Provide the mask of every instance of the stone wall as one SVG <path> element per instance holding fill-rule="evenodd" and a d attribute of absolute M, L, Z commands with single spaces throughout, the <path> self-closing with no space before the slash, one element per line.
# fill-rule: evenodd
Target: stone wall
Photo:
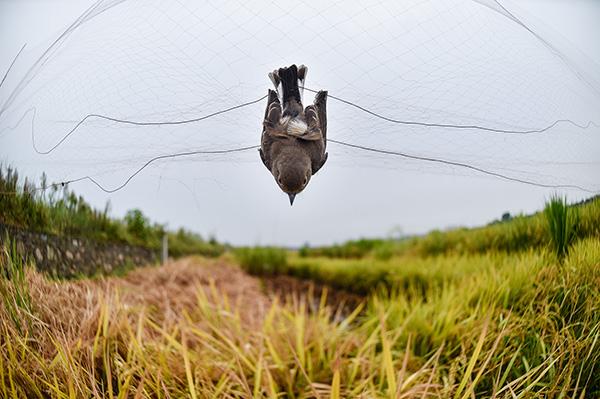
<path fill-rule="evenodd" d="M 28 231 L 5 225 L 0 224 L 0 243 L 4 242 L 7 237 L 16 244 L 18 252 L 28 259 L 34 261 L 36 268 L 41 271 L 56 276 L 65 278 L 83 275 L 106 274 L 124 266 L 139 266 L 158 263 L 157 253 L 147 248 L 115 243 L 102 243 L 78 237 L 59 236 Z"/>

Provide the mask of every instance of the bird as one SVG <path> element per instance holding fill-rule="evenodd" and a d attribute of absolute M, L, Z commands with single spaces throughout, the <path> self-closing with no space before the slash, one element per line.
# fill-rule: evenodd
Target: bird
<path fill-rule="evenodd" d="M 268 74 L 276 90 L 269 89 L 259 151 L 261 159 L 266 168 L 270 171 L 281 190 L 289 196 L 290 206 L 294 203 L 295 196 L 305 189 L 311 178 L 315 174 L 323 167 L 328 157 L 326 150 L 327 120 L 326 108 L 327 96 L 327 91 L 322 90 L 317 92 L 313 103 L 304 108 L 302 102 L 303 90 L 308 68 L 301 64 L 298 68 L 295 64 L 290 66 L 277 69 Z"/>

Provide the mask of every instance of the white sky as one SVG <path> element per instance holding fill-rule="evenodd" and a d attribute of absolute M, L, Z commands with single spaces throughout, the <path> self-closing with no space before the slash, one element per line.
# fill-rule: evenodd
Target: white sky
<path fill-rule="evenodd" d="M 290 13 L 285 1 L 281 6 L 232 2 L 217 6 L 180 2 L 167 6 L 129 0 L 87 23 L 75 32 L 0 118 L 0 129 L 13 125 L 29 107 L 36 106 L 35 136 L 38 147 L 49 148 L 84 115 L 94 112 L 140 120 L 187 119 L 261 97 L 269 86 L 267 71 L 294 62 L 309 65 L 308 87 L 321 88 L 392 117 L 427 122 L 475 124 L 504 128 L 542 127 L 558 119 L 570 118 L 581 124 L 597 121 L 597 100 L 558 58 L 522 28 L 495 12 L 472 1 L 407 2 L 401 9 L 395 2 L 365 2 L 297 9 Z M 329 161 L 290 208 L 286 196 L 281 193 L 255 151 L 229 156 L 201 156 L 157 163 L 137 176 L 126 188 L 108 196 L 86 181 L 71 187 L 99 208 L 110 199 L 115 217 L 136 206 L 152 219 L 174 228 L 181 226 L 236 244 L 326 244 L 364 236 L 385 236 L 398 227 L 407 235 L 450 226 L 484 224 L 508 211 L 515 213 L 536 211 L 554 190 L 508 182 L 468 171 L 358 152 L 329 144 Z M 512 136 L 404 127 L 383 122 L 329 99 L 329 137 L 375 147 L 465 162 L 498 172 L 550 184 L 562 183 L 583 185 L 598 191 L 599 130 L 592 128 L 584 131 L 562 124 L 546 136 Z M 14 130 L 0 132 L 0 161 L 14 165 L 27 176 L 38 176 L 45 170 L 53 181 L 91 175 L 109 187 L 116 186 L 152 156 L 195 149 L 216 149 L 258 144 L 264 103 L 207 121 L 182 127 L 134 128 L 96 122 L 82 128 L 51 155 L 36 155 L 32 148 L 30 115 Z M 0 1 L 0 71 L 4 72 L 23 43 L 29 45 L 0 91 L 1 104 L 42 51 L 90 5 L 82 1 Z M 551 42 L 573 55 L 584 71 L 597 72 L 600 3 L 593 1 L 551 1 L 530 0 L 503 4 Z M 579 190 L 565 191 L 573 201 L 590 195 Z"/>

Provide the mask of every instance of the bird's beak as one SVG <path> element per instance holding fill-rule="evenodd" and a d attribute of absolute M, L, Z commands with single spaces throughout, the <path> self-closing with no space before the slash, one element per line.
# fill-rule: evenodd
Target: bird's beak
<path fill-rule="evenodd" d="M 290 200 L 290 204 L 292 207 L 296 194 L 288 194 Z"/>

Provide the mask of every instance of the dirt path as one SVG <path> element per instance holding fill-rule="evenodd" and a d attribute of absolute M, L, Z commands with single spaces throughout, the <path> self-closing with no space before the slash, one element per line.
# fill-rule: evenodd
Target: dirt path
<path fill-rule="evenodd" d="M 304 301 L 310 305 L 309 311 L 317 311 L 324 294 L 325 304 L 334 310 L 334 319 L 340 319 L 354 311 L 359 304 L 364 301 L 364 297 L 343 290 L 337 289 L 309 280 L 305 280 L 285 275 L 279 275 L 263 278 L 262 281 L 264 288 L 270 298 L 277 297 L 283 301 L 293 302 Z"/>
<path fill-rule="evenodd" d="M 197 257 L 189 257 L 168 263 L 166 266 L 136 269 L 124 277 L 106 279 L 106 284 L 115 286 L 129 295 L 129 300 L 140 302 L 160 303 L 167 307 L 177 310 L 194 306 L 196 302 L 197 289 L 203 289 L 207 295 L 211 295 L 211 285 L 220 294 L 227 296 L 228 300 L 252 317 L 260 317 L 275 297 L 284 302 L 296 302 L 306 300 L 313 308 L 317 307 L 325 289 L 327 305 L 345 311 L 352 310 L 364 299 L 360 296 L 315 283 L 309 280 L 303 280 L 288 276 L 276 276 L 260 278 L 249 275 L 238 267 L 222 259 L 210 260 Z"/>
<path fill-rule="evenodd" d="M 252 323 L 262 320 L 270 307 L 271 301 L 262 288 L 260 280 L 247 274 L 238 268 L 228 264 L 223 260 L 211 260 L 193 257 L 170 262 L 164 266 L 153 266 L 138 268 L 121 277 L 111 277 L 58 282 L 47 278 L 38 272 L 31 272 L 29 276 L 32 299 L 40 308 L 39 313 L 44 315 L 43 322 L 55 331 L 64 331 L 65 336 L 92 338 L 96 331 L 100 304 L 117 299 L 119 304 L 115 309 L 129 308 L 152 313 L 156 320 L 175 321 L 181 318 L 184 310 L 191 310 L 198 305 L 198 296 L 201 290 L 211 303 L 227 301 L 230 306 L 239 310 L 243 322 Z"/>
<path fill-rule="evenodd" d="M 121 277 L 110 277 L 58 282 L 46 278 L 41 274 L 35 272 L 30 275 L 32 296 L 35 302 L 43 308 L 44 322 L 58 331 L 65 331 L 67 336 L 92 338 L 96 331 L 100 304 L 117 298 L 119 305 L 113 309 L 137 309 L 141 312 L 151 312 L 156 321 L 177 322 L 186 311 L 191 311 L 198 306 L 198 295 L 204 295 L 211 304 L 222 304 L 226 301 L 232 310 L 237 310 L 243 323 L 251 328 L 261 323 L 275 298 L 282 302 L 299 304 L 299 300 L 308 304 L 308 311 L 317 311 L 324 286 L 307 281 L 284 276 L 279 276 L 262 279 L 249 275 L 236 266 L 222 259 L 213 260 L 196 257 L 188 257 L 160 266 L 138 268 Z M 340 318 L 354 310 L 362 298 L 351 294 L 328 288 L 327 293 L 327 303 L 333 310 L 333 318 Z"/>
<path fill-rule="evenodd" d="M 197 293 L 200 288 L 210 300 L 220 300 L 225 295 L 230 304 L 240 308 L 247 317 L 261 317 L 270 305 L 269 299 L 263 292 L 260 281 L 221 259 L 211 260 L 194 257 L 188 257 L 183 259 L 172 261 L 164 266 L 143 268 L 137 269 L 120 278 L 110 278 L 105 280 L 105 284 L 113 285 L 126 295 L 127 301 L 152 303 L 162 307 L 164 311 L 172 310 L 177 311 L 197 305 Z M 219 294 L 215 299 L 214 290 Z"/>

